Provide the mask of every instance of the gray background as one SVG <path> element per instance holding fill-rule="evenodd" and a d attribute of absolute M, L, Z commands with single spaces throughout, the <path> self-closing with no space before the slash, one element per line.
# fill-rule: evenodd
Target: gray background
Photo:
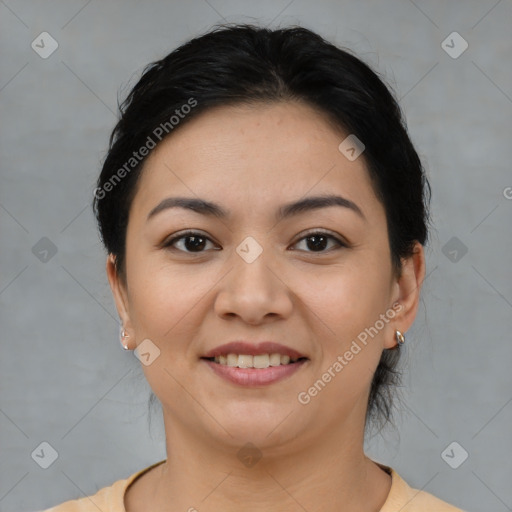
<path fill-rule="evenodd" d="M 493 512 L 512 510 L 512 438 L 511 248 L 512 176 L 510 172 L 512 119 L 511 40 L 512 4 L 510 0 L 460 1 L 335 1 L 275 0 L 256 3 L 218 0 L 181 2 L 17 1 L 0 1 L 1 72 L 0 299 L 1 304 L 0 415 L 0 510 L 7 512 L 36 510 L 89 494 L 165 457 L 163 430 L 157 408 L 149 429 L 147 402 L 150 390 L 134 355 L 119 346 L 117 317 L 104 272 L 105 257 L 96 232 L 90 204 L 94 183 L 114 124 L 118 91 L 123 98 L 145 64 L 162 56 L 181 43 L 223 20 L 279 25 L 302 24 L 351 49 L 386 77 L 400 98 L 413 140 L 423 159 L 433 187 L 433 218 L 435 226 L 427 256 L 428 272 L 417 322 L 408 334 L 402 408 L 396 427 L 367 441 L 369 455 L 395 468 L 413 487 L 422 488 L 467 510 Z M 60 46 L 48 59 L 42 59 L 30 46 L 42 31 L 48 31 Z M 470 454 L 467 460 L 454 470 L 443 460 L 440 453 L 454 440 Z M 40 468 L 30 455 L 45 440 L 58 452 L 58 459 L 47 469 Z M 440 43 L 455 30 L 470 44 L 458 58 L 449 57 Z M 43 236 L 51 240 L 58 252 L 44 255 L 45 241 L 33 248 Z M 461 458 L 462 448 L 455 447 L 451 460 Z"/>

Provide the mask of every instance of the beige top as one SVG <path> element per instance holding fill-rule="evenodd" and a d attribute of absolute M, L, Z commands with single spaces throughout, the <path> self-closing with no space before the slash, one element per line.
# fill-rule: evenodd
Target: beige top
<path fill-rule="evenodd" d="M 465 512 L 441 500 L 428 493 L 411 488 L 393 469 L 379 464 L 392 478 L 392 483 L 387 499 L 380 512 Z M 124 495 L 130 484 L 140 476 L 154 467 L 166 461 L 163 460 L 133 474 L 125 479 L 119 480 L 110 486 L 101 489 L 94 495 L 74 500 L 70 500 L 41 512 L 99 512 L 126 512 L 124 505 Z"/>

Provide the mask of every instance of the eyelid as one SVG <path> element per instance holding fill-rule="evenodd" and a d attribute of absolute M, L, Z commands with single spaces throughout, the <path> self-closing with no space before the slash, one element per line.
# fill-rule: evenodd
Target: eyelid
<path fill-rule="evenodd" d="M 322 228 L 311 228 L 306 231 L 299 234 L 297 240 L 293 245 L 307 237 L 316 234 L 320 235 L 324 235 L 331 238 L 336 240 L 340 245 L 347 247 L 349 246 L 349 242 L 345 238 L 338 234 L 329 230 Z"/>
<path fill-rule="evenodd" d="M 337 234 L 335 234 L 328 230 L 318 228 L 314 228 L 299 235 L 296 241 L 291 245 L 294 246 L 311 236 L 316 235 L 324 236 L 329 239 L 333 240 L 337 245 L 336 247 L 332 247 L 329 249 L 321 251 L 307 251 L 299 250 L 296 252 L 300 252 L 317 256 L 322 256 L 330 254 L 334 251 L 344 248 L 349 248 L 350 246 L 348 242 L 344 238 Z"/>
<path fill-rule="evenodd" d="M 169 248 L 173 249 L 172 244 L 177 241 L 184 238 L 189 237 L 196 236 L 201 237 L 210 242 L 216 244 L 210 237 L 203 233 L 199 230 L 193 229 L 188 229 L 183 231 L 175 233 L 169 237 L 168 237 L 158 246 L 161 248 Z M 179 251 L 182 252 L 187 253 L 187 251 Z M 193 254 L 192 252 L 188 252 L 188 254 Z M 200 253 L 195 254 L 201 254 Z"/>

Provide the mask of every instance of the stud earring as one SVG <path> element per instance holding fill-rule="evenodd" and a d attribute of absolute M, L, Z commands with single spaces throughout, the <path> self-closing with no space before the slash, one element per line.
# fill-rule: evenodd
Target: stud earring
<path fill-rule="evenodd" d="M 398 330 L 396 330 L 396 334 L 397 346 L 398 347 L 404 344 L 405 342 L 405 338 L 403 334 Z"/>
<path fill-rule="evenodd" d="M 127 340 L 129 337 L 130 336 L 126 333 L 125 329 L 122 329 L 120 335 L 120 340 L 121 344 L 124 349 L 124 350 L 128 350 L 127 342 L 124 340 Z"/>

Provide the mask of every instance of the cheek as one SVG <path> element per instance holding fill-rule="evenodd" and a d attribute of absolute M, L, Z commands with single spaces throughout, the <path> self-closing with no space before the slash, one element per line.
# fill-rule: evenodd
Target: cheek
<path fill-rule="evenodd" d="M 211 287 L 210 278 L 200 279 L 196 276 L 173 272 L 168 269 L 152 269 L 144 279 L 141 275 L 133 280 L 132 293 L 132 311 L 136 326 L 140 333 L 160 339 L 171 336 L 173 332 L 178 331 L 185 325 L 190 322 L 189 315 L 194 316 L 194 309 L 200 308 L 199 301 Z"/>
<path fill-rule="evenodd" d="M 198 337 L 199 330 L 205 315 L 204 304 L 201 300 L 213 285 L 211 273 L 197 274 L 190 272 L 177 272 L 168 267 L 152 266 L 150 260 L 147 256 L 139 261 L 134 258 L 130 283 L 131 313 L 138 344 L 148 338 L 158 348 L 158 357 L 149 365 L 141 365 L 147 381 L 155 394 L 168 408 L 179 411 L 179 405 L 183 400 L 183 389 L 180 384 L 186 382 L 196 361 L 196 355 L 192 352 L 198 348 L 190 342 Z"/>
<path fill-rule="evenodd" d="M 307 297 L 308 317 L 315 335 L 319 349 L 319 363 L 309 389 L 320 397 L 317 404 L 320 409 L 322 404 L 329 409 L 334 403 L 337 411 L 344 411 L 348 415 L 348 409 L 361 399 L 367 392 L 380 359 L 383 347 L 382 343 L 384 330 L 373 330 L 376 323 L 387 309 L 387 299 L 389 291 L 389 281 L 385 272 L 378 272 L 363 265 L 354 265 L 350 269 L 346 268 L 318 280 L 302 281 L 304 297 Z"/>
<path fill-rule="evenodd" d="M 141 251 L 132 253 L 131 260 L 127 266 L 130 294 L 130 313 L 137 335 L 138 342 L 148 338 L 159 347 L 162 356 L 161 360 L 172 362 L 173 367 L 180 366 L 188 367 L 196 359 L 196 355 L 191 353 L 198 348 L 190 342 L 200 337 L 200 330 L 210 305 L 212 289 L 225 272 L 219 272 L 211 266 L 203 265 L 190 265 L 172 266 L 160 256 L 153 257 Z"/>
<path fill-rule="evenodd" d="M 356 334 L 362 329 L 373 324 L 386 309 L 390 290 L 388 270 L 383 261 L 375 262 L 361 254 L 341 265 L 315 272 L 309 275 L 302 274 L 295 277 L 297 295 L 301 296 L 305 302 L 334 333 L 344 337 Z"/>
<path fill-rule="evenodd" d="M 380 317 L 388 310 L 390 293 L 390 266 L 387 262 L 371 253 L 362 253 L 348 257 L 344 264 L 332 269 L 321 276 L 301 279 L 301 291 L 308 307 L 310 320 L 316 327 L 317 346 L 321 348 L 321 361 L 318 378 L 322 378 L 322 373 L 333 385 L 329 384 L 330 391 L 323 398 L 328 401 L 332 399 L 340 403 L 351 397 L 361 396 L 369 386 L 383 350 L 383 336 L 386 331 Z M 337 377 L 323 373 L 329 371 Z"/>

